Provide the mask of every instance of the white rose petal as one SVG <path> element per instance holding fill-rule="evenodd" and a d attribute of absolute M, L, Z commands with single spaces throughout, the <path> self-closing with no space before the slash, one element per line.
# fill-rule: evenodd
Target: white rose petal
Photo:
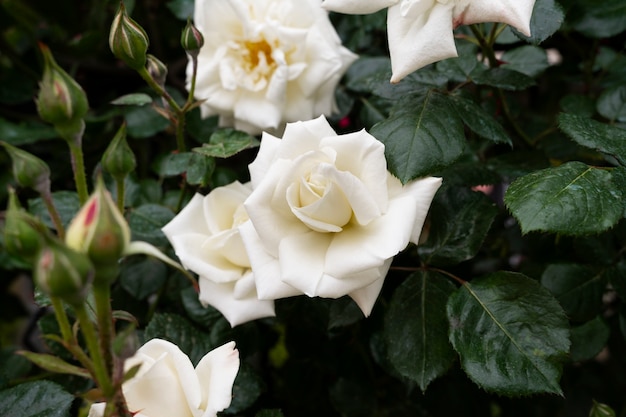
<path fill-rule="evenodd" d="M 404 186 L 387 171 L 383 144 L 364 131 L 337 136 L 324 117 L 309 121 L 288 124 L 282 140 L 264 134 L 257 158 L 250 166 L 251 181 L 255 188 L 244 204 L 251 220 L 240 228 L 240 234 L 247 249 L 259 297 L 273 299 L 304 293 L 309 296 L 336 298 L 346 295 L 352 297 L 366 315 L 370 313 L 392 260 L 410 241 L 417 242 L 431 202 L 442 180 L 430 177 L 414 181 Z"/>
<path fill-rule="evenodd" d="M 194 23 L 203 35 L 205 42 L 199 53 L 195 97 L 204 101 L 201 107 L 203 117 L 216 114 L 220 116 L 220 126 L 230 126 L 256 135 L 264 130 L 282 131 L 286 122 L 311 119 L 322 114 L 329 115 L 336 110 L 334 91 L 339 81 L 356 56 L 341 45 L 339 38 L 319 0 L 197 0 L 195 4 Z M 192 72 L 191 61 L 187 69 L 188 79 Z"/>
<path fill-rule="evenodd" d="M 243 203 L 251 192 L 250 184 L 234 183 L 214 189 L 206 197 L 197 193 L 183 210 L 162 229 L 172 245 L 183 266 L 199 275 L 199 299 L 203 305 L 211 305 L 222 313 L 232 326 L 260 318 L 275 316 L 273 300 L 260 300 L 255 287 L 247 251 L 241 239 L 239 228 L 249 220 Z"/>
<path fill-rule="evenodd" d="M 535 0 L 324 0 L 323 7 L 338 12 L 354 14 L 368 14 L 388 7 L 387 21 L 388 37 L 392 69 L 391 82 L 397 82 L 412 72 L 431 63 L 444 59 L 457 56 L 452 29 L 460 25 L 488 22 L 496 22 L 505 23 L 514 27 L 527 36 L 530 36 L 530 20 Z"/>
<path fill-rule="evenodd" d="M 231 404 L 233 384 L 239 369 L 239 354 L 233 341 L 213 350 L 202 358 L 195 369 L 188 356 L 173 343 L 160 339 L 152 339 L 140 348 L 135 355 L 125 361 L 124 366 L 126 370 L 138 365 L 140 366 L 137 374 L 122 385 L 122 390 L 130 412 L 137 417 L 216 417 L 217 413 L 227 408 Z M 105 403 L 95 403 L 90 408 L 89 417 L 103 417 Z"/>

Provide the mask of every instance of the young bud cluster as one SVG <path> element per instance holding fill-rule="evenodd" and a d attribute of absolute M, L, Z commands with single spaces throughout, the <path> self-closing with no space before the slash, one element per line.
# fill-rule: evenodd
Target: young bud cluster
<path fill-rule="evenodd" d="M 111 26 L 109 36 L 109 45 L 111 50 L 116 57 L 124 62 L 131 68 L 135 70 L 142 69 L 146 64 L 146 55 L 149 43 L 148 37 L 144 29 L 135 21 L 128 16 L 123 1 L 120 6 Z"/>

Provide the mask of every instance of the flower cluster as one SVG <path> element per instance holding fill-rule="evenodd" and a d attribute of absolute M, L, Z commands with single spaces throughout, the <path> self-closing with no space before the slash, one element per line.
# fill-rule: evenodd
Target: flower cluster
<path fill-rule="evenodd" d="M 334 92 L 339 80 L 357 56 L 343 46 L 319 0 L 199 0 L 195 2 L 194 22 L 204 37 L 204 43 L 197 57 L 198 70 L 195 96 L 204 101 L 201 108 L 203 116 L 218 114 L 222 125 L 257 134 L 264 130 L 281 131 L 286 122 L 311 119 L 320 115 L 329 115 L 336 110 Z M 190 61 L 188 73 L 191 79 L 193 65 Z"/>
<path fill-rule="evenodd" d="M 431 177 L 416 180 L 404 185 L 387 171 L 383 144 L 363 130 L 355 133 L 338 135 L 322 116 L 311 121 L 288 123 L 282 139 L 264 132 L 258 156 L 250 166 L 251 183 L 245 184 L 235 183 L 215 189 L 205 197 L 197 196 L 163 229 L 184 266 L 200 275 L 200 300 L 219 309 L 233 326 L 254 319 L 274 315 L 273 300 L 301 294 L 331 298 L 350 296 L 367 316 L 371 312 L 393 258 L 411 242 L 417 243 L 431 202 L 442 180 Z"/>

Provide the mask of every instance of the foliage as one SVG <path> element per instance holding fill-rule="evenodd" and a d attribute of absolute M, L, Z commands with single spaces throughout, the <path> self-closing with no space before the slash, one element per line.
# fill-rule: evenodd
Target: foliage
<path fill-rule="evenodd" d="M 365 318 L 352 300 L 297 297 L 276 300 L 276 316 L 231 327 L 218 311 L 200 304 L 192 282 L 182 273 L 153 258 L 128 256 L 120 261 L 119 279 L 110 287 L 118 350 L 127 354 L 151 336 L 175 341 L 195 364 L 210 349 L 235 339 L 243 362 L 226 416 L 466 416 L 625 415 L 626 301 L 626 7 L 623 0 L 537 0 L 529 38 L 501 24 L 476 24 L 479 37 L 465 26 L 456 30 L 459 56 L 424 67 L 393 86 L 385 38 L 385 12 L 362 16 L 330 14 L 345 46 L 360 55 L 335 91 L 339 112 L 329 119 L 339 132 L 352 132 L 364 128 L 384 144 L 389 170 L 404 183 L 425 176 L 443 177 L 443 185 L 434 200 L 418 246 L 412 245 L 396 257 L 370 317 Z M 69 223 L 79 209 L 82 197 L 74 184 L 70 152 L 60 133 L 38 117 L 35 102 L 44 68 L 37 42 L 46 43 L 59 63 L 82 86 L 90 100 L 82 146 L 90 190 L 101 170 L 100 159 L 123 122 L 127 125 L 128 141 L 138 167 L 120 183 L 105 173 L 105 182 L 116 198 L 124 196 L 124 213 L 134 240 L 146 241 L 174 259 L 175 255 L 161 230 L 192 196 L 236 180 L 248 181 L 247 167 L 256 154 L 260 138 L 218 125 L 216 117 L 202 119 L 198 107 L 184 104 L 187 57 L 179 44 L 181 30 L 193 11 L 193 0 L 158 2 L 125 2 L 127 11 L 150 35 L 150 51 L 168 66 L 168 104 L 108 50 L 108 30 L 118 5 L 114 2 L 58 2 L 2 0 L 0 4 L 0 140 L 37 155 L 51 167 L 51 200 L 60 215 L 58 223 L 49 213 L 46 197 L 28 188 L 17 188 L 7 152 L 0 153 L 0 203 L 7 207 L 9 185 L 16 189 L 23 206 L 56 233 Z M 2 317 L 0 321 L 0 415 L 77 417 L 97 395 L 84 370 L 60 345 L 62 329 L 50 324 L 49 300 L 40 294 L 32 301 L 30 261 L 7 251 L 3 236 L 0 251 Z M 186 112 L 186 135 L 177 144 L 174 108 L 175 103 Z M 67 306 L 72 320 L 82 314 Z"/>

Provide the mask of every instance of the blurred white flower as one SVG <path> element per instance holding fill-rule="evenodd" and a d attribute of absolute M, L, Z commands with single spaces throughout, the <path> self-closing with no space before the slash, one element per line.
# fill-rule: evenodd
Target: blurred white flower
<path fill-rule="evenodd" d="M 239 233 L 239 226 L 249 219 L 242 204 L 251 192 L 251 185 L 234 182 L 226 186 L 215 188 L 206 196 L 196 194 L 177 216 L 161 229 L 172 245 L 183 266 L 199 275 L 200 301 L 205 305 L 211 305 L 221 312 L 232 326 L 256 319 L 275 315 L 273 301 L 258 299 L 249 259 Z"/>
<path fill-rule="evenodd" d="M 171 342 L 160 339 L 152 339 L 140 348 L 134 356 L 125 361 L 124 366 L 126 371 L 135 366 L 141 365 L 135 376 L 123 383 L 122 388 L 129 410 L 136 417 L 216 417 L 217 413 L 229 407 L 232 399 L 232 387 L 239 368 L 239 353 L 235 346 L 235 342 L 230 342 L 211 351 L 200 360 L 195 368 L 187 355 Z M 102 417 L 106 403 L 94 403 L 89 412 L 89 417 Z"/>
<path fill-rule="evenodd" d="M 404 186 L 387 171 L 383 144 L 363 130 L 352 134 L 337 135 L 323 116 L 313 120 L 287 124 L 282 140 L 264 132 L 258 156 L 250 166 L 253 191 L 244 204 L 251 220 L 241 226 L 240 232 L 249 254 L 259 296 L 268 300 L 302 294 L 331 298 L 349 295 L 359 306 L 365 315 L 369 315 L 377 298 L 393 257 L 407 246 L 409 241 L 417 243 L 432 199 L 441 183 L 441 179 L 430 177 L 416 180 Z"/>
<path fill-rule="evenodd" d="M 391 83 L 397 82 L 412 72 L 431 63 L 448 58 L 457 56 L 453 34 L 453 30 L 458 26 L 486 22 L 499 22 L 511 25 L 525 35 L 530 36 L 530 20 L 535 0 L 324 0 L 323 5 L 326 9 L 349 14 L 366 14 L 375 12 L 388 7 L 387 23 L 388 37 L 392 69 Z"/>
<path fill-rule="evenodd" d="M 322 114 L 329 115 L 336 110 L 334 95 L 336 85 L 356 56 L 343 46 L 325 11 L 320 6 L 322 0 L 195 0 L 194 22 L 206 40 L 198 55 L 198 73 L 195 94 L 197 99 L 206 100 L 201 107 L 203 117 L 219 114 L 221 126 L 232 126 L 256 135 L 263 130 L 282 131 L 286 122 L 311 119 Z M 188 77 L 191 73 L 191 63 L 187 69 Z"/>

